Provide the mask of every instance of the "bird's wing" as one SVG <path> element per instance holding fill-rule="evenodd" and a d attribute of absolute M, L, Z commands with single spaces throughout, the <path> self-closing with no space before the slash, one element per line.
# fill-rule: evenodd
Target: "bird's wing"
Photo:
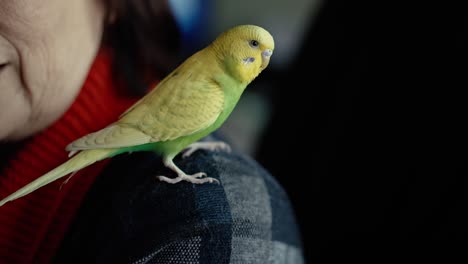
<path fill-rule="evenodd" d="M 191 73 L 186 74 L 172 74 L 149 94 L 142 99 L 129 111 L 123 115 L 119 121 L 97 132 L 88 135 L 71 143 L 66 150 L 73 151 L 87 149 L 128 147 L 149 143 L 172 140 L 184 136 L 190 135 L 209 127 L 216 121 L 223 109 L 224 103 L 224 92 L 218 83 L 212 79 Z"/>
<path fill-rule="evenodd" d="M 202 74 L 191 73 L 185 70 L 185 74 L 176 72 L 161 86 L 156 88 L 156 91 L 143 100 L 138 106 L 121 118 L 121 123 L 131 123 L 146 134 L 151 136 L 154 141 L 166 141 L 193 134 L 206 128 L 213 124 L 222 112 L 224 105 L 224 93 L 222 87 L 213 79 L 209 78 Z"/>
<path fill-rule="evenodd" d="M 76 140 L 69 144 L 66 148 L 69 151 L 75 151 L 91 149 L 106 148 L 115 148 L 126 147 L 145 144 L 151 142 L 151 137 L 145 134 L 141 131 L 135 128 L 129 126 L 125 126 L 117 123 L 115 123 L 105 128 L 93 133 L 91 133 Z"/>

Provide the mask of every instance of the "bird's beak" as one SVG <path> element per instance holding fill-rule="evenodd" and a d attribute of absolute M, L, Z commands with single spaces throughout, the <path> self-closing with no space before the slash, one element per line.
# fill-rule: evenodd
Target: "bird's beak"
<path fill-rule="evenodd" d="M 270 59 L 271 56 L 273 52 L 271 49 L 267 49 L 262 52 L 262 63 L 261 68 L 264 69 L 268 66 Z"/>

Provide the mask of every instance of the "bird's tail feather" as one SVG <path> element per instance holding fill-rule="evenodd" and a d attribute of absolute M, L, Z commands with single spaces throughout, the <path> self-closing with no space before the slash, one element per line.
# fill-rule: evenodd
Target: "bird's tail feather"
<path fill-rule="evenodd" d="M 98 161 L 106 158 L 111 156 L 117 150 L 113 149 L 97 149 L 95 150 L 88 150 L 82 151 L 64 163 L 30 183 L 0 201 L 0 206 L 1 206 L 10 201 L 12 201 L 28 194 L 52 182 L 73 172 L 77 171 Z"/>

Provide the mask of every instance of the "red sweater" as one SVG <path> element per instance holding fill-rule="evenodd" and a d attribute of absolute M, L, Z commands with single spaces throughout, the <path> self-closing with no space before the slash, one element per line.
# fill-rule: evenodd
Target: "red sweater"
<path fill-rule="evenodd" d="M 0 173 L 0 198 L 3 198 L 67 160 L 67 153 L 64 147 L 72 141 L 84 135 L 102 128 L 116 120 L 121 113 L 132 104 L 135 100 L 119 94 L 113 84 L 110 64 L 111 60 L 108 52 L 102 51 L 98 54 L 78 97 L 70 108 L 60 119 L 47 129 L 24 142 L 21 146 L 8 160 L 6 165 Z M 48 263 L 52 260 L 86 193 L 103 167 L 106 161 L 102 161 L 80 171 L 59 189 L 66 177 L 44 187 L 26 196 L 0 207 L 0 263 Z"/>

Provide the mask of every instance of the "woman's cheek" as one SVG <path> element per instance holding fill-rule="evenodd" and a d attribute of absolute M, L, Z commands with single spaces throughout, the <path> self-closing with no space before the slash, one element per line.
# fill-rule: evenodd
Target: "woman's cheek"
<path fill-rule="evenodd" d="M 13 140 L 21 138 L 28 134 L 27 127 L 28 120 L 31 113 L 31 105 L 22 83 L 20 75 L 17 68 L 10 64 L 3 67 L 0 71 L 0 141 Z"/>

